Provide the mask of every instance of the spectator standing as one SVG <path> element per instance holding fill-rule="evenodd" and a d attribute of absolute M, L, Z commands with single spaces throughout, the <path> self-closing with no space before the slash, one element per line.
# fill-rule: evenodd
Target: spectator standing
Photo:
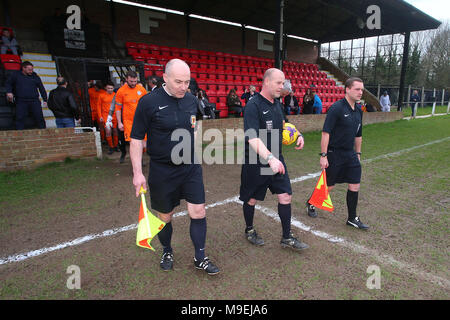
<path fill-rule="evenodd" d="M 380 98 L 380 102 L 382 109 L 383 112 L 390 112 L 390 108 L 391 104 L 390 102 L 390 98 L 386 90 Z"/>
<path fill-rule="evenodd" d="M 79 122 L 79 115 L 76 103 L 72 94 L 67 88 L 67 81 L 62 77 L 57 77 L 57 83 L 58 87 L 50 91 L 48 102 L 48 107 L 53 113 L 56 119 L 57 128 L 75 127 L 75 123 L 74 118 Z"/>
<path fill-rule="evenodd" d="M 199 90 L 199 88 L 198 84 L 195 79 L 196 78 L 191 77 L 190 80 L 189 87 L 191 95 L 192 93 L 195 96 Z"/>
<path fill-rule="evenodd" d="M 153 91 L 154 90 L 159 86 L 157 86 L 158 82 L 157 78 L 153 76 L 148 78 L 148 84 L 149 92 Z"/>
<path fill-rule="evenodd" d="M 411 117 L 415 117 L 416 113 L 416 102 L 417 104 L 420 100 L 420 97 L 417 90 L 413 90 L 413 93 L 410 99 L 411 103 L 411 107 L 412 111 L 411 113 Z"/>
<path fill-rule="evenodd" d="M 314 84 L 312 87 L 312 92 L 314 96 L 313 105 L 313 113 L 316 114 L 321 114 L 322 112 L 322 103 L 320 98 L 317 93 Z"/>
<path fill-rule="evenodd" d="M 43 129 L 47 127 L 43 116 L 42 107 L 47 107 L 47 93 L 40 78 L 33 70 L 33 64 L 28 61 L 22 62 L 21 71 L 13 72 L 6 82 L 7 98 L 12 103 L 15 97 L 16 105 L 16 130 L 23 130 L 25 126 L 25 119 L 31 111 L 39 129 Z M 42 105 L 39 99 L 39 92 L 44 102 Z"/>

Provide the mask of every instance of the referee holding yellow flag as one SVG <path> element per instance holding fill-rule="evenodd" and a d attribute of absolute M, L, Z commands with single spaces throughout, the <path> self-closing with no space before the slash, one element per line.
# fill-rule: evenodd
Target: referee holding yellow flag
<path fill-rule="evenodd" d="M 320 164 L 321 168 L 326 170 L 326 178 L 329 191 L 331 191 L 336 183 L 348 183 L 348 187 L 346 199 L 348 211 L 347 225 L 363 230 L 367 230 L 369 226 L 363 223 L 357 215 L 356 211 L 360 186 L 361 174 L 361 164 L 360 164 L 362 140 L 362 117 L 363 113 L 360 107 L 355 103 L 361 99 L 364 88 L 363 81 L 355 77 L 351 77 L 345 83 L 345 98 L 338 101 L 333 104 L 327 114 L 322 132 L 320 160 Z M 317 218 L 317 213 L 314 206 L 307 202 L 307 213 L 310 217 Z"/>

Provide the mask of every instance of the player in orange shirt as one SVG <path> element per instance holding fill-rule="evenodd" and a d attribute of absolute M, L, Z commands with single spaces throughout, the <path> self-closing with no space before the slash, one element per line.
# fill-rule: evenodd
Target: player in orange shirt
<path fill-rule="evenodd" d="M 124 135 L 126 141 L 130 142 L 130 136 L 135 112 L 138 102 L 140 98 L 147 94 L 146 89 L 141 85 L 137 83 L 138 79 L 137 73 L 130 70 L 127 74 L 126 78 L 126 82 L 117 92 L 115 97 L 116 107 L 116 114 L 118 125 L 119 130 L 123 131 Z M 121 162 L 125 156 L 125 155 L 122 151 Z M 143 148 L 145 148 L 146 138 L 143 142 Z"/>
<path fill-rule="evenodd" d="M 97 101 L 97 117 L 99 121 L 101 127 L 105 128 L 106 134 L 106 139 L 109 145 L 109 149 L 108 154 L 112 154 L 115 148 L 118 152 L 117 145 L 118 147 L 118 141 L 117 120 L 114 114 L 111 121 L 112 126 L 105 126 L 108 117 L 108 113 L 110 108 L 111 102 L 115 95 L 113 82 L 107 82 L 105 87 L 106 91 L 99 94 Z M 112 141 L 114 136 L 114 142 Z M 114 134 L 112 137 L 112 132 Z"/>
<path fill-rule="evenodd" d="M 92 120 L 95 126 L 100 130 L 101 136 L 101 140 L 105 142 L 105 133 L 104 128 L 100 125 L 98 117 L 97 108 L 99 94 L 104 93 L 103 86 L 101 82 L 102 81 L 97 80 L 94 85 L 93 85 L 88 89 L 89 99 L 91 110 L 91 114 Z"/>

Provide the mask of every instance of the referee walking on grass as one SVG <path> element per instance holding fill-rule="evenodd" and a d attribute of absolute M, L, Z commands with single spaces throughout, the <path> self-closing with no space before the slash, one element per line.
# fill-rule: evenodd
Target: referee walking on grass
<path fill-rule="evenodd" d="M 347 225 L 360 229 L 367 230 L 369 227 L 360 220 L 356 212 L 361 176 L 361 167 L 360 163 L 362 140 L 362 117 L 363 113 L 360 107 L 355 103 L 361 99 L 364 90 L 363 81 L 355 77 L 351 77 L 345 83 L 345 98 L 334 103 L 328 111 L 323 128 L 321 143 L 320 164 L 321 168 L 326 170 L 327 184 L 330 192 L 336 183 L 348 183 L 348 187 L 346 199 L 348 211 Z M 310 217 L 317 218 L 317 213 L 314 207 L 307 202 L 307 212 Z"/>
<path fill-rule="evenodd" d="M 291 200 L 292 190 L 287 168 L 281 153 L 282 141 L 282 131 L 284 123 L 284 113 L 279 100 L 285 79 L 284 73 L 278 69 L 272 68 L 266 71 L 263 77 L 263 83 L 261 92 L 250 100 L 246 105 L 244 115 L 245 145 L 245 162 L 242 167 L 241 175 L 240 198 L 243 203 L 243 212 L 246 225 L 245 234 L 248 241 L 254 245 L 263 245 L 264 241 L 257 233 L 253 225 L 255 206 L 257 200 L 263 201 L 268 189 L 278 197 L 278 212 L 281 222 L 282 229 L 281 246 L 297 250 L 305 249 L 309 246 L 295 238 L 291 232 Z M 302 149 L 304 145 L 304 140 L 301 134 L 297 141 L 297 150 Z M 261 164 L 259 157 L 265 160 L 268 164 Z M 267 132 L 266 139 L 263 137 Z"/>
<path fill-rule="evenodd" d="M 166 223 L 165 227 L 158 233 L 158 237 L 163 247 L 163 253 L 160 264 L 163 270 L 168 271 L 173 268 L 173 251 L 171 245 L 171 241 L 173 229 L 171 221 L 174 212 L 174 208 L 180 204 L 180 199 L 186 199 L 190 219 L 190 235 L 195 249 L 194 266 L 210 275 L 219 274 L 219 268 L 212 263 L 205 255 L 205 244 L 207 227 L 205 213 L 205 196 L 201 165 L 194 163 L 194 134 L 196 122 L 197 106 L 197 99 L 187 92 L 190 81 L 190 69 L 184 61 L 177 59 L 172 59 L 166 65 L 163 76 L 165 83 L 162 87 L 154 90 L 140 99 L 135 114 L 131 134 L 130 153 L 133 169 L 133 183 L 136 189 L 137 197 L 141 188 L 147 189 L 146 180 L 142 172 L 142 141 L 147 133 L 147 152 L 151 158 L 150 163 L 148 182 L 150 192 L 151 206 L 158 214 L 159 218 Z M 188 150 L 183 150 L 182 163 L 172 156 L 175 147 L 181 142 L 185 142 L 184 137 L 188 142 Z M 180 132 L 180 128 L 184 136 L 179 139 L 175 131 Z M 184 152 L 189 153 L 188 158 Z"/>

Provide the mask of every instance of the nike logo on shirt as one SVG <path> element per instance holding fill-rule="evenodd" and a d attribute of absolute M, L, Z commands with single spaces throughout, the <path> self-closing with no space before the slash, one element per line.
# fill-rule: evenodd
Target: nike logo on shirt
<path fill-rule="evenodd" d="M 345 114 L 344 117 L 347 117 L 351 114 Z"/>
<path fill-rule="evenodd" d="M 165 106 L 161 106 L 160 105 L 159 110 L 161 110 L 165 108 L 169 106 L 167 105 Z"/>
<path fill-rule="evenodd" d="M 264 111 L 263 110 L 263 114 L 266 114 L 270 111 L 268 110 Z"/>

